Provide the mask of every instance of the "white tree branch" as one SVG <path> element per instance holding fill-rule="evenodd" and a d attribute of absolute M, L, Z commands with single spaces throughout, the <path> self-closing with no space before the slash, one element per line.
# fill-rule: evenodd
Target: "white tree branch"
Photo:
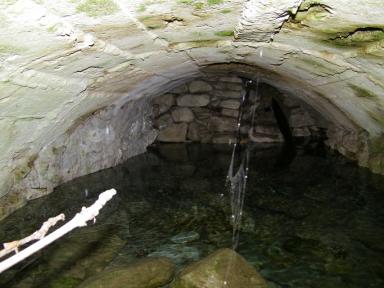
<path fill-rule="evenodd" d="M 83 227 L 87 225 L 87 221 L 93 220 L 95 222 L 100 210 L 116 193 L 116 189 L 110 189 L 100 194 L 97 201 L 94 204 L 87 208 L 83 207 L 81 211 L 75 215 L 72 219 L 61 227 L 46 236 L 45 236 L 49 229 L 51 227 L 56 224 L 60 220 L 64 220 L 65 216 L 61 214 L 55 217 L 49 219 L 44 223 L 40 229 L 29 236 L 20 240 L 15 241 L 4 244 L 4 248 L 0 253 L 3 253 L 3 256 L 15 250 L 16 254 L 8 258 L 0 263 L 0 273 L 6 270 L 43 248 L 61 237 L 77 227 Z M 33 240 L 39 240 L 18 253 L 18 248 Z"/>
<path fill-rule="evenodd" d="M 32 234 L 20 240 L 18 240 L 6 243 L 3 243 L 4 249 L 0 251 L 0 258 L 1 258 L 10 253 L 14 251 L 17 253 L 19 252 L 19 248 L 24 245 L 32 241 L 37 240 L 44 238 L 48 231 L 50 227 L 54 226 L 57 222 L 61 220 L 65 220 L 65 216 L 64 214 L 60 214 L 60 215 L 50 218 L 45 222 L 43 224 L 40 229 L 36 231 Z"/>

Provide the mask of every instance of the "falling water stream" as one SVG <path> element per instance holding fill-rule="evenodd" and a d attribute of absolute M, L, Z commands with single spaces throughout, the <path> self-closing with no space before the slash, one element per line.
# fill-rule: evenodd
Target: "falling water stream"
<path fill-rule="evenodd" d="M 241 98 L 241 103 L 239 109 L 239 113 L 237 123 L 237 136 L 236 141 L 233 145 L 231 160 L 226 181 L 226 186 L 229 192 L 232 213 L 231 216 L 231 221 L 233 226 L 232 247 L 234 250 L 238 247 L 241 222 L 248 175 L 249 163 L 249 150 L 248 146 L 243 150 L 241 146 L 241 129 L 244 111 L 244 106 L 246 105 L 249 98 L 250 88 L 252 81 L 247 79 L 243 79 L 243 82 L 245 89 Z M 255 109 L 253 109 L 252 118 L 252 124 L 254 120 Z"/>

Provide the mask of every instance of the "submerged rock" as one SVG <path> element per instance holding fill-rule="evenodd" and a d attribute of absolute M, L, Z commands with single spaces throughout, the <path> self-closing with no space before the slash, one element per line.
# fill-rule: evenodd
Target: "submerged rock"
<path fill-rule="evenodd" d="M 191 242 L 200 238 L 200 236 L 197 232 L 193 231 L 189 231 L 191 232 L 183 232 L 176 235 L 171 238 L 171 241 L 177 244 L 180 243 L 180 244 L 185 243 Z"/>
<path fill-rule="evenodd" d="M 145 258 L 123 268 L 114 269 L 105 271 L 102 273 L 85 281 L 79 288 L 154 288 L 163 286 L 171 281 L 175 270 L 175 265 L 168 259 L 164 257 L 159 258 Z"/>
<path fill-rule="evenodd" d="M 220 288 L 224 287 L 229 288 L 267 288 L 267 283 L 257 271 L 253 267 L 248 264 L 244 258 L 231 249 L 225 248 L 217 251 L 204 259 L 185 268 L 171 285 L 172 288 Z"/>
<path fill-rule="evenodd" d="M 183 264 L 189 261 L 196 261 L 199 259 L 200 255 L 200 251 L 195 247 L 186 246 L 181 244 L 167 244 L 160 246 L 157 250 L 148 255 L 148 256 L 153 257 L 165 257 L 170 259 L 175 263 L 179 265 Z"/>

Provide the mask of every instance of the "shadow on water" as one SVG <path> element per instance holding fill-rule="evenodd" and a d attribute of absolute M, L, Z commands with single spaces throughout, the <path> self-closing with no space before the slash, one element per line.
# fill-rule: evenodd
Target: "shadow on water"
<path fill-rule="evenodd" d="M 0 223 L 0 241 L 4 242 L 20 238 L 33 232 L 49 217 L 64 212 L 69 220 L 83 206 L 93 203 L 99 193 L 112 187 L 117 188 L 118 194 L 102 211 L 95 225 L 79 229 L 55 243 L 48 248 L 0 276 L 0 287 L 75 287 L 85 279 L 103 270 L 118 267 L 149 255 L 168 255 L 180 268 L 206 256 L 219 248 L 232 246 L 233 228 L 231 224 L 232 211 L 230 197 L 224 186 L 232 153 L 232 147 L 227 145 L 173 144 L 152 146 L 148 152 L 131 159 L 119 166 L 80 178 L 60 186 L 51 195 L 35 200 Z M 384 287 L 384 178 L 357 167 L 338 155 L 306 147 L 293 152 L 282 145 L 254 145 L 249 151 L 249 165 L 247 189 L 245 196 L 237 251 L 270 282 L 271 287 L 290 287 L 294 288 L 323 287 Z M 170 239 L 181 232 L 197 236 L 191 242 L 179 244 Z"/>

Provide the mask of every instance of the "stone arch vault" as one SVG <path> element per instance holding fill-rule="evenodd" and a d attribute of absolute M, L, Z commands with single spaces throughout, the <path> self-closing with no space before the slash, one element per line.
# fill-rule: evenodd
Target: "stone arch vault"
<path fill-rule="evenodd" d="M 126 0 L 9 0 L 0 2 L 0 198 L 0 219 L 30 200 L 50 192 L 56 185 L 82 175 L 115 165 L 131 156 L 143 152 L 145 148 L 156 136 L 150 125 L 150 99 L 194 78 L 203 77 L 208 73 L 228 72 L 253 78 L 257 77 L 290 95 L 299 98 L 321 114 L 332 124 L 329 134 L 329 146 L 377 173 L 384 173 L 384 68 L 384 2 L 380 0 L 321 0 L 317 1 L 301 0 L 161 1 Z"/>

